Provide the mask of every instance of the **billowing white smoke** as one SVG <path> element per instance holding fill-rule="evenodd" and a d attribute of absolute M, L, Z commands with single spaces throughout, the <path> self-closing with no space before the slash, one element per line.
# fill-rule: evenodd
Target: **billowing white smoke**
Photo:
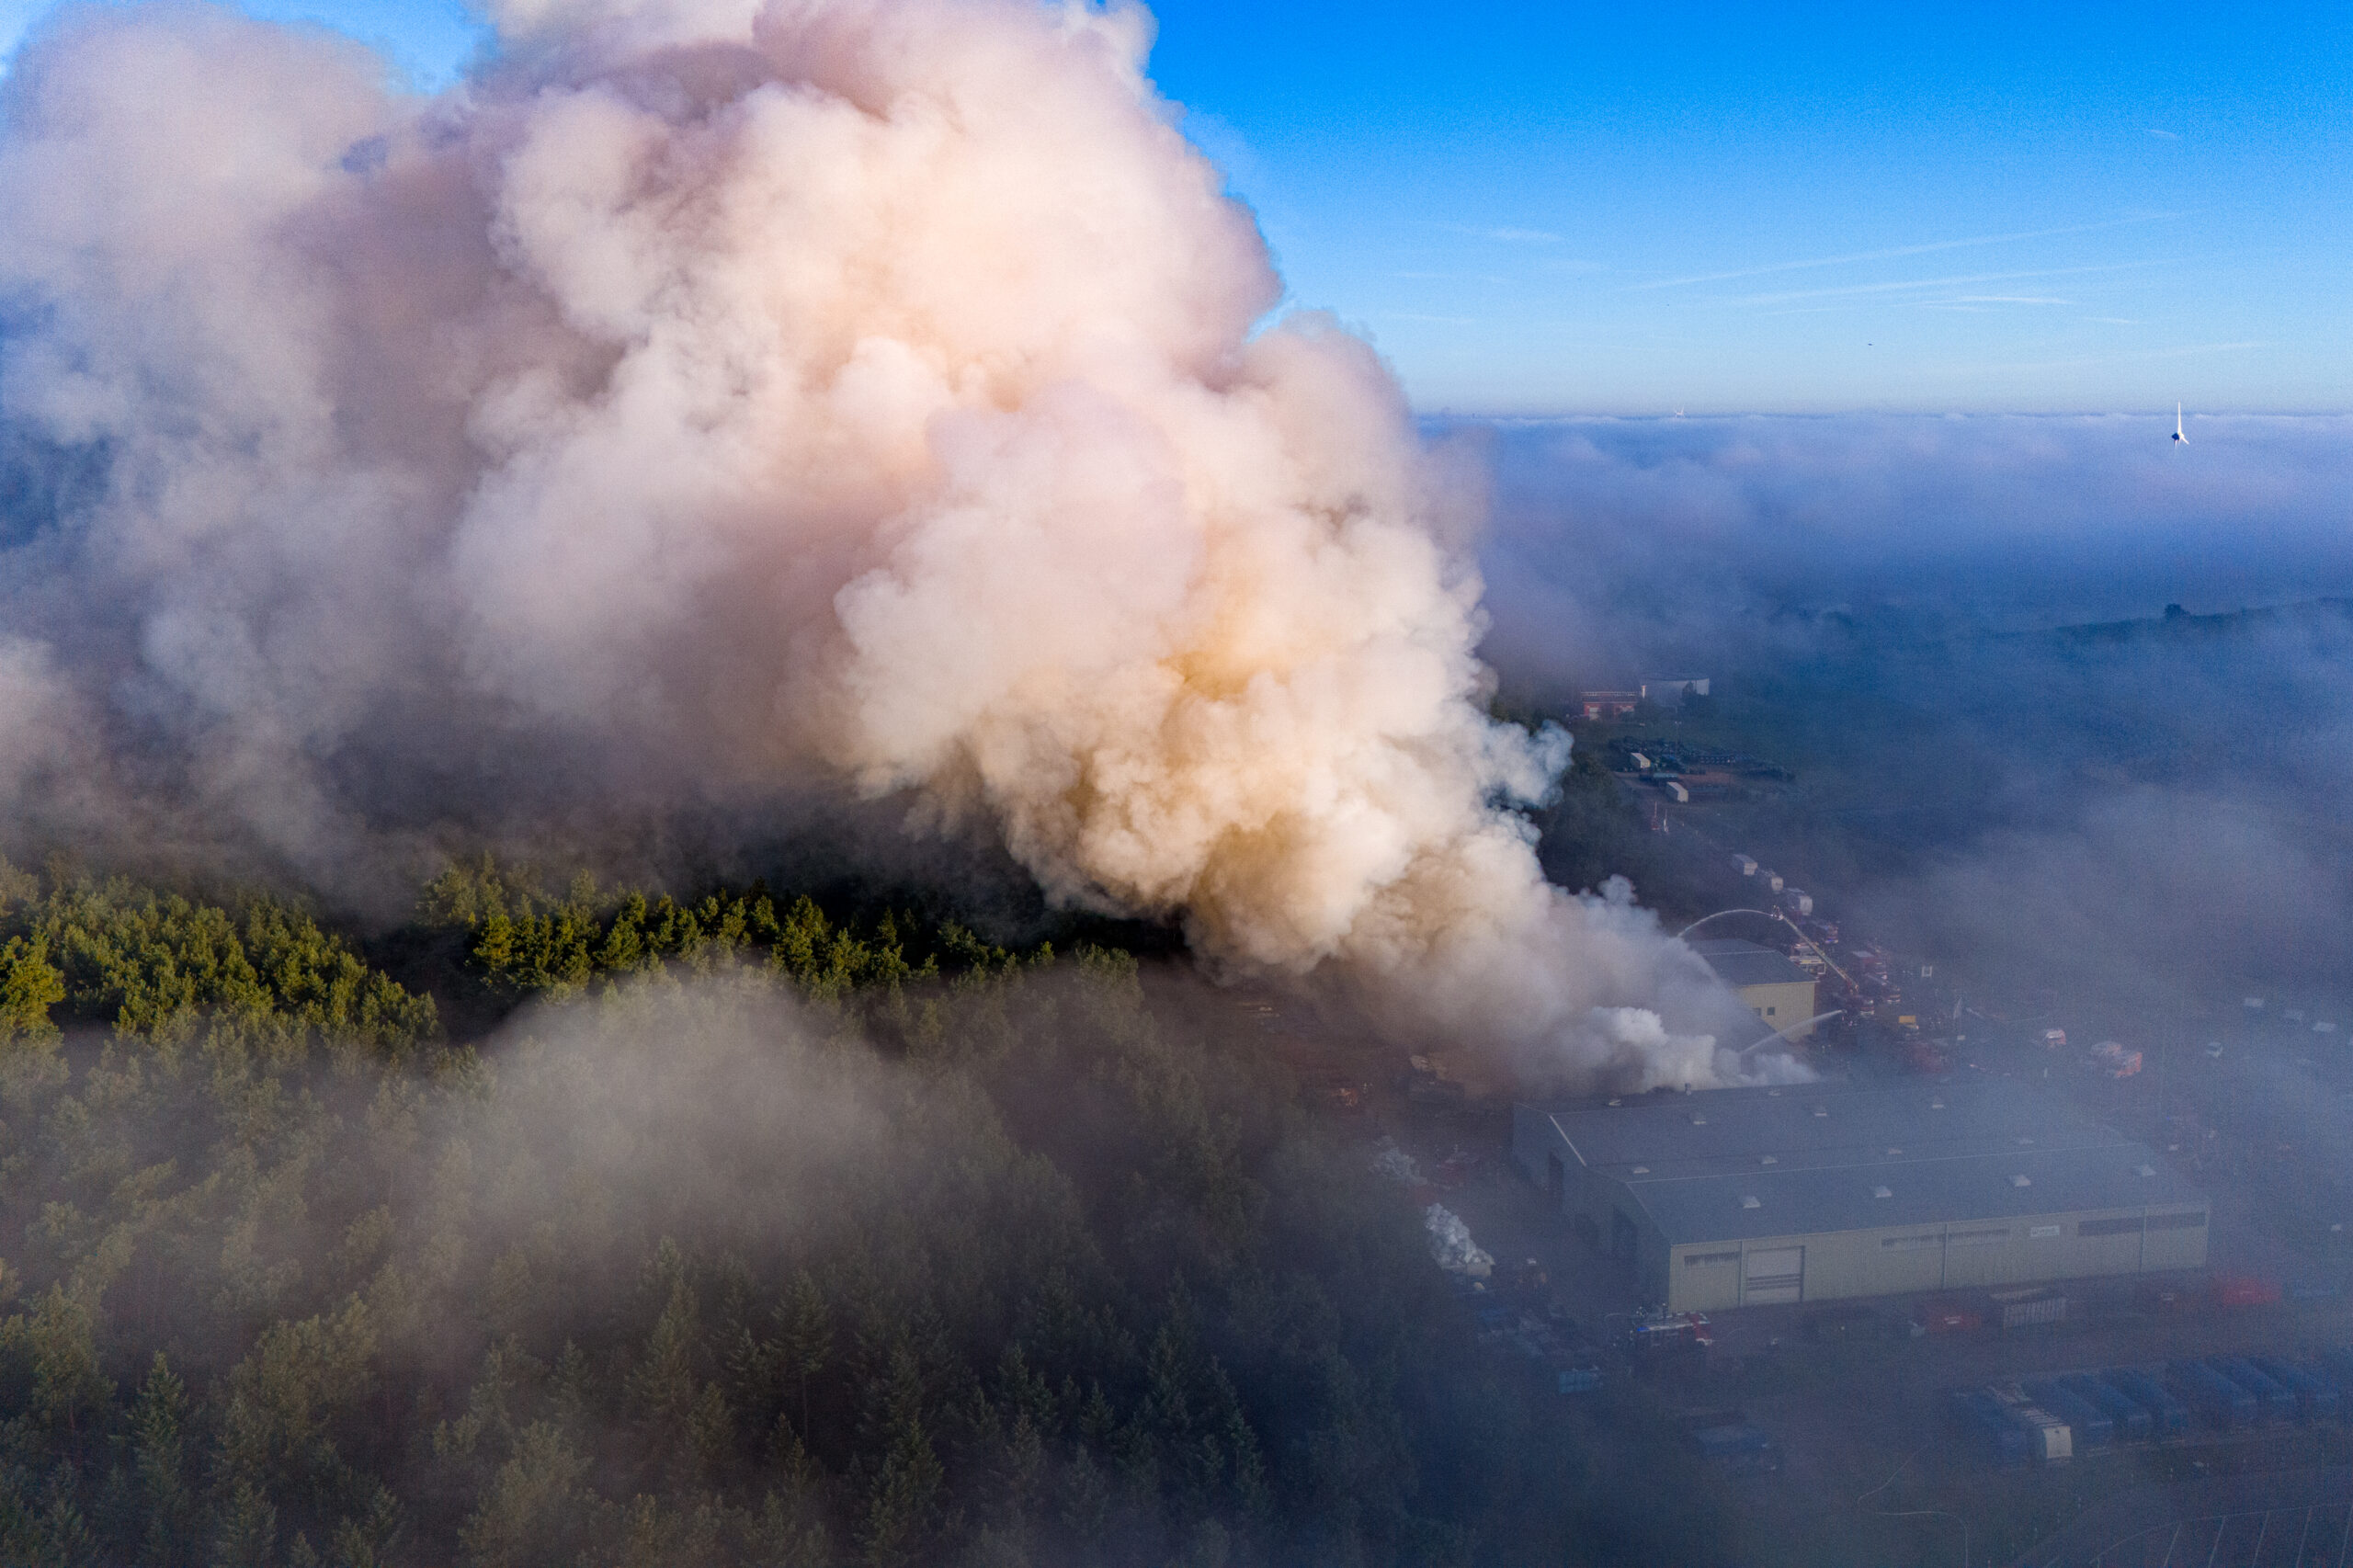
<path fill-rule="evenodd" d="M 133 785 L 175 790 L 320 876 L 369 835 L 376 766 L 448 779 L 451 813 L 529 768 L 578 767 L 660 801 L 814 785 L 915 795 L 938 815 L 986 820 L 1058 900 L 1185 918 L 1199 949 L 1222 964 L 1298 973 L 1336 963 L 1405 1028 L 1511 1047 L 1571 1076 L 1708 1083 L 1736 1010 L 1698 960 L 1624 897 L 1571 898 L 1544 884 L 1512 801 L 1544 792 L 1566 748 L 1483 718 L 1477 584 L 1461 553 L 1478 510 L 1417 447 L 1396 386 L 1366 345 L 1313 315 L 1258 329 L 1280 292 L 1259 236 L 1141 74 L 1151 25 L 1141 9 L 983 0 L 507 0 L 497 62 L 440 97 L 403 96 L 357 46 L 188 5 L 72 10 L 54 18 L 9 78 L 0 162 L 0 417 L 49 483 L 46 516 L 7 523 L 0 606 L 0 789 L 53 786 L 69 737 L 101 732 Z"/>

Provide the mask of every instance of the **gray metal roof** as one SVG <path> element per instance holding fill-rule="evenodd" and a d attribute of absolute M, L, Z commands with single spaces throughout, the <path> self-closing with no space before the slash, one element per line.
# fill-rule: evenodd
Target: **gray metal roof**
<path fill-rule="evenodd" d="M 1624 1184 L 1672 1244 L 2134 1209 L 2202 1207 L 2206 1199 L 2148 1149 L 2083 1116 L 2060 1097 L 2004 1078 L 1861 1088 L 1837 1083 L 1629 1097 L 1617 1107 L 1589 1100 L 1537 1108 L 1580 1163 Z"/>
<path fill-rule="evenodd" d="M 2134 1144 L 2101 1148 L 1955 1157 L 1938 1161 L 1887 1161 L 1881 1165 L 1759 1171 L 1756 1175 L 1625 1177 L 1630 1194 L 1652 1218 L 1670 1244 L 1911 1226 L 1925 1227 L 2155 1208 L 2176 1210 L 2204 1208 L 2206 1199 Z"/>
<path fill-rule="evenodd" d="M 1812 978 L 1786 955 L 1758 944 L 1736 938 L 1704 939 L 1691 945 L 1722 980 L 1733 986 L 1808 983 Z"/>

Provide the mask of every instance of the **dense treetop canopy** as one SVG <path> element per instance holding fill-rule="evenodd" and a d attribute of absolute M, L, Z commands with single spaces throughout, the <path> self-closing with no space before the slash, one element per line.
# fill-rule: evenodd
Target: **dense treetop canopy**
<path fill-rule="evenodd" d="M 832 919 L 813 900 L 737 889 L 686 900 L 574 881 L 553 896 L 529 874 L 485 861 L 452 868 L 425 892 L 408 929 L 360 941 L 288 901 L 0 869 L 0 1559 L 27 1563 L 688 1565 L 1529 1562 L 1623 1553 L 1624 1498 L 1697 1482 L 1622 1472 L 1573 1415 L 1473 1343 L 1404 1208 L 1364 1178 L 1360 1156 L 1298 1109 L 1296 1090 L 1217 1000 L 1155 984 L 1125 953 L 1005 950 L 947 921 Z M 1643 1513 L 1677 1561 L 1705 1560 L 1705 1488 Z"/>

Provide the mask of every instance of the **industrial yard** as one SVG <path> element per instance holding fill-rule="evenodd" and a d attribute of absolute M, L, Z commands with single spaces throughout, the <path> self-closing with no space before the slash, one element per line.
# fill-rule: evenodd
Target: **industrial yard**
<path fill-rule="evenodd" d="M 1556 1390 L 1606 1434 L 1698 1452 L 1738 1503 L 1740 1561 L 1766 1563 L 2353 1564 L 2353 1181 L 2338 1166 L 2353 1138 L 2353 1066 L 2338 1054 L 2353 999 L 2271 982 L 2159 987 L 2140 974 L 2075 985 L 1904 947 L 1868 929 L 1800 852 L 1745 837 L 1764 795 L 1787 812 L 1788 772 L 1743 752 L 1728 756 L 1722 797 L 1679 800 L 1632 767 L 1615 779 L 1648 828 L 1654 891 L 1716 970 L 1821 1077 L 1813 1084 L 1521 1104 L 1481 1096 L 1433 1056 L 1352 1091 L 1345 1112 L 1405 1202 L 1443 1210 L 1458 1296 L 1502 1363 Z"/>
<path fill-rule="evenodd" d="M 2328 1356 L 2353 1341 L 2353 1303 L 2304 1281 L 2302 1300 L 2258 1290 L 2242 1305 L 2216 1283 L 2278 1255 L 2217 1219 L 2218 1269 L 2076 1281 L 2040 1300 L 2063 1302 L 2061 1315 L 2003 1329 L 1993 1292 L 1945 1292 L 1737 1308 L 1704 1313 L 1703 1344 L 1666 1314 L 1648 1319 L 1634 1272 L 1561 1223 L 1550 1196 L 1510 1164 L 1494 1118 L 1421 1115 L 1398 1147 L 1449 1184 L 1411 1195 L 1444 1205 L 1495 1263 L 1463 1307 L 1480 1315 L 1498 1355 L 1585 1399 L 1606 1392 L 1689 1439 L 1744 1427 L 1756 1437 L 1723 1456 L 1724 1485 L 1739 1489 L 1756 1562 L 1961 1562 L 1957 1521 L 1970 1522 L 1973 1562 L 2092 1561 L 2027 1553 L 2084 1516 L 2144 1489 L 2234 1476 L 2239 1507 L 2264 1496 L 2303 1508 L 2309 1471 L 2353 1461 L 2353 1429 L 2302 1407 L 2233 1422 L 2185 1399 L 2177 1424 L 2069 1441 L 2049 1457 L 1989 1433 L 1961 1409 L 1968 1395 L 2029 1398 L 2053 1380 L 2137 1373 L 2163 1391 L 2181 1384 L 2183 1364 L 2220 1357 L 2265 1358 L 2341 1377 L 2353 1368 Z M 2245 1215 L 2226 1180 L 2216 1211 Z"/>

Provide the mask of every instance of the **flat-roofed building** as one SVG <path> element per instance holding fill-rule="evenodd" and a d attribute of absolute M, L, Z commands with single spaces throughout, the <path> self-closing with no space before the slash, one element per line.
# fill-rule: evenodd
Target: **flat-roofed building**
<path fill-rule="evenodd" d="M 1790 1039 L 1802 1040 L 1813 1031 L 1808 1021 L 1816 1014 L 1814 980 L 1784 954 L 1751 941 L 1734 938 L 1703 939 L 1689 944 L 1772 1031 L 1789 1030 Z"/>
<path fill-rule="evenodd" d="M 2002 1078 L 1865 1088 L 1834 1083 L 1516 1106 L 1513 1156 L 1587 1242 L 1632 1266 L 1645 1300 L 1681 1312 L 2194 1269 L 2206 1265 L 2209 1200 L 2146 1148 L 2083 1116 L 2057 1096 Z"/>

